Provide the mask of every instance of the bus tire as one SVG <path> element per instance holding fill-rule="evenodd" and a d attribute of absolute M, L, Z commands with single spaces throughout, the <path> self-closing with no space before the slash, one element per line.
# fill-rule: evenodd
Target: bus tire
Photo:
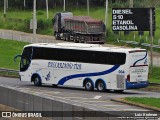
<path fill-rule="evenodd" d="M 66 35 L 66 41 L 70 41 L 70 35 L 68 35 L 70 34 Z"/>
<path fill-rule="evenodd" d="M 34 85 L 37 86 L 41 86 L 42 85 L 41 78 L 37 75 L 36 74 L 33 78 Z"/>
<path fill-rule="evenodd" d="M 105 91 L 105 85 L 103 81 L 99 81 L 97 84 L 97 90 L 100 91 Z"/>
<path fill-rule="evenodd" d="M 78 42 L 77 39 L 78 36 L 76 34 L 73 38 L 74 43 L 77 43 Z"/>
<path fill-rule="evenodd" d="M 94 89 L 94 88 L 93 84 L 91 80 L 86 80 L 84 84 L 85 89 L 89 91 L 95 90 Z"/>
<path fill-rule="evenodd" d="M 67 41 L 67 35 L 64 35 L 64 41 Z"/>
<path fill-rule="evenodd" d="M 61 38 L 59 34 L 60 33 L 56 33 L 55 36 L 56 41 L 57 40 L 61 40 Z"/>

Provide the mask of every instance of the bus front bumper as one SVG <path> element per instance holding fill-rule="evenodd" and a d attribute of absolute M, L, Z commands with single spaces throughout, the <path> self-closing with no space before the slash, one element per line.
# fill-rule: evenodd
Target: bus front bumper
<path fill-rule="evenodd" d="M 149 85 L 148 81 L 142 82 L 137 82 L 131 83 L 133 82 L 126 81 L 126 89 L 133 89 L 144 88 L 148 86 Z"/>

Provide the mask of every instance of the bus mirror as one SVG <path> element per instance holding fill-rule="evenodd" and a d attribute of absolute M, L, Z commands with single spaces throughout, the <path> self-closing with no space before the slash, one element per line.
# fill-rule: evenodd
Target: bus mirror
<path fill-rule="evenodd" d="M 16 62 L 16 59 L 19 57 L 21 57 L 21 55 L 16 55 L 14 58 L 14 62 Z"/>
<path fill-rule="evenodd" d="M 52 24 L 54 25 L 56 20 L 55 19 L 54 17 L 52 20 Z"/>

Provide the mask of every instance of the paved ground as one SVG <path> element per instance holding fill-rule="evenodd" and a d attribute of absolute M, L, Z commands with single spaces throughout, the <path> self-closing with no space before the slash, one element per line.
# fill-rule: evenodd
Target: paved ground
<path fill-rule="evenodd" d="M 60 40 L 54 40 L 56 39 L 52 36 L 45 35 L 41 35 L 37 34 L 35 38 L 33 35 L 33 34 L 22 32 L 10 30 L 6 30 L 0 29 L 0 38 L 9 39 L 14 40 L 27 42 L 32 43 L 56 43 L 65 42 Z M 158 53 L 154 52 L 153 57 L 153 65 L 156 66 L 160 66 L 160 53 Z M 102 46 L 115 46 L 113 45 L 105 44 Z M 150 59 L 149 57 L 149 61 L 150 63 Z"/>
<path fill-rule="evenodd" d="M 127 90 L 123 93 L 105 92 L 90 91 L 86 91 L 82 88 L 77 88 L 61 87 L 55 88 L 50 85 L 44 85 L 40 87 L 35 87 L 32 83 L 28 82 L 22 82 L 15 78 L 10 78 L 0 77 L 0 85 L 3 86 L 9 87 L 20 91 L 25 91 L 25 92 L 37 95 L 44 96 L 60 100 L 66 103 L 74 103 L 79 105 L 80 106 L 87 107 L 91 109 L 97 110 L 114 111 L 148 111 L 148 110 L 132 106 L 124 104 L 111 101 L 110 99 L 114 98 L 133 97 L 131 96 L 138 97 L 153 97 L 160 98 L 160 93 L 154 92 L 147 92 L 135 90 Z"/>

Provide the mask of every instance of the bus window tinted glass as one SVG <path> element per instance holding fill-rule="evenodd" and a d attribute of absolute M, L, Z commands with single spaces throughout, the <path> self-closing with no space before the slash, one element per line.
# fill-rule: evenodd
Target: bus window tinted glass
<path fill-rule="evenodd" d="M 32 53 L 32 48 L 30 47 L 28 47 L 24 49 L 21 57 L 20 70 L 20 71 L 24 71 L 28 69 L 29 65 L 30 65 L 31 59 L 32 55 L 31 57 Z"/>
<path fill-rule="evenodd" d="M 126 59 L 126 55 L 125 53 L 109 52 L 95 51 L 79 50 L 67 49 L 49 48 L 41 48 L 35 47 L 33 51 L 33 59 L 38 59 L 53 60 L 62 61 L 77 62 L 88 63 L 103 64 L 116 65 L 120 65 L 125 64 Z"/>

